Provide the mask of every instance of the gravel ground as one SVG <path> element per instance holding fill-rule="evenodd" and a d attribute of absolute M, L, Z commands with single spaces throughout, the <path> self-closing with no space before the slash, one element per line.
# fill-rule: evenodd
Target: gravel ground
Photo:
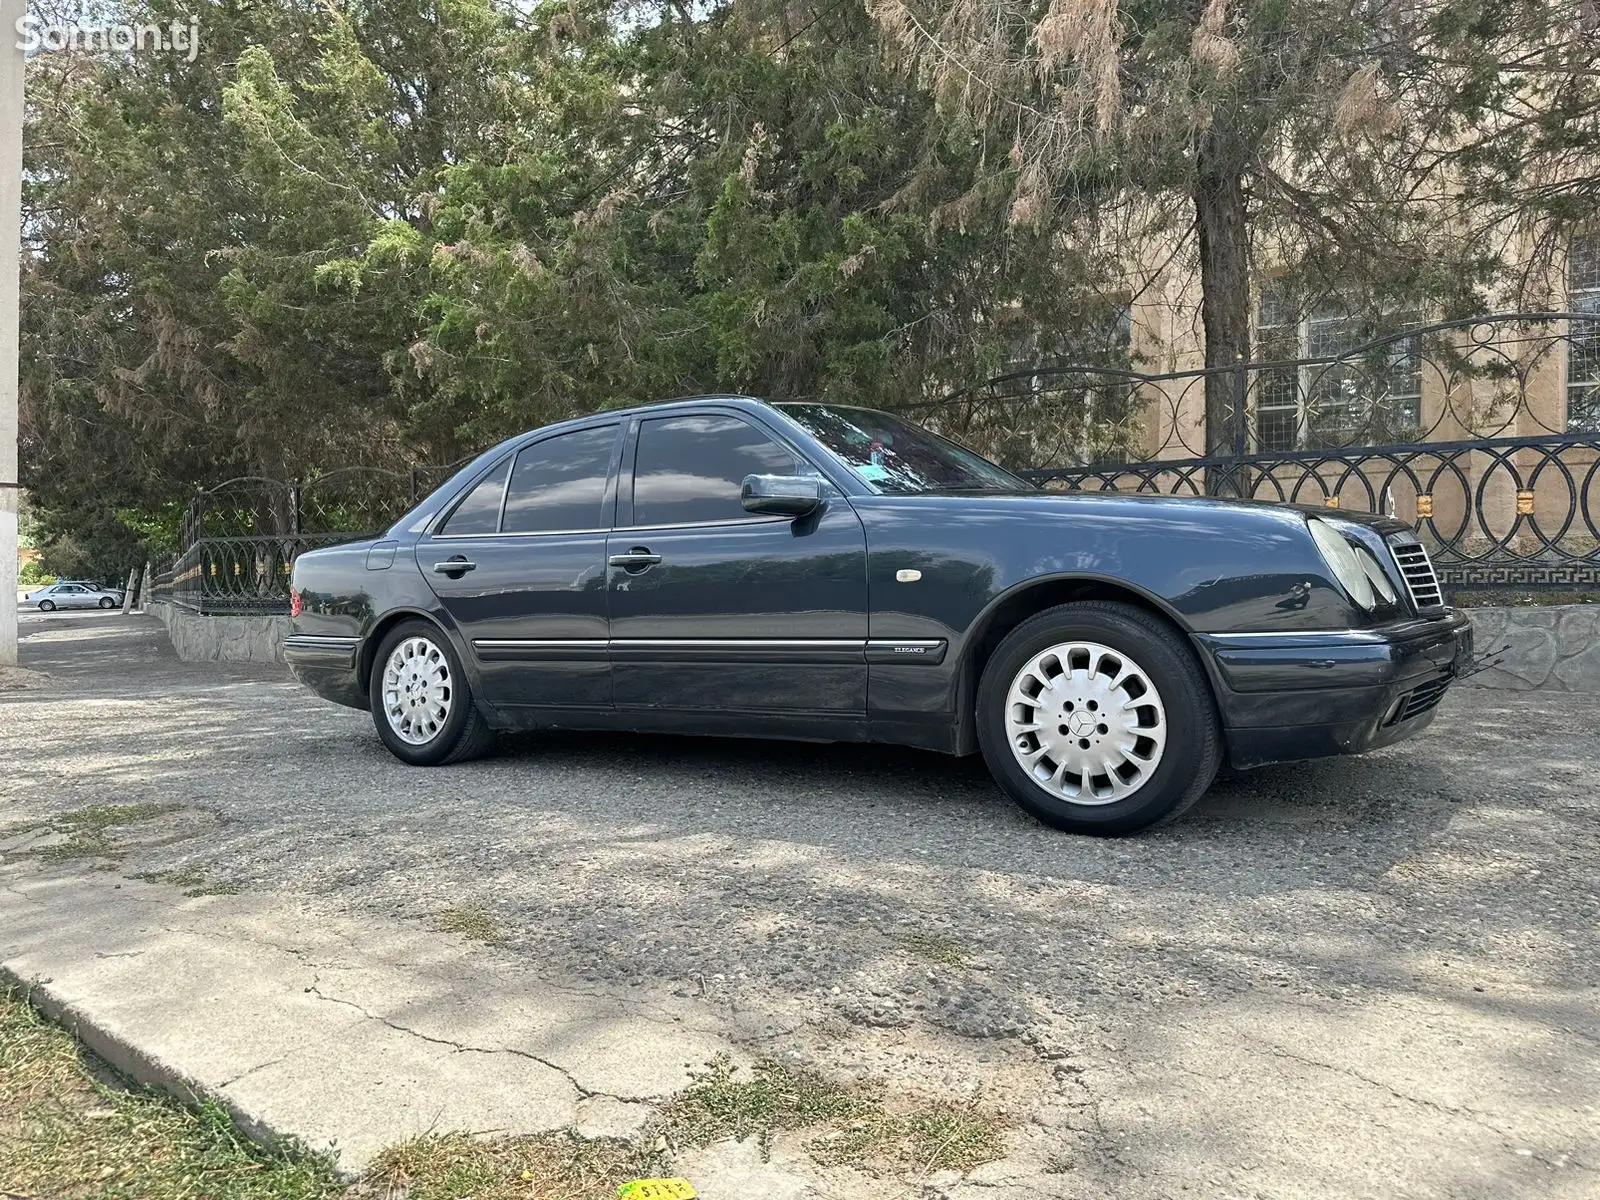
<path fill-rule="evenodd" d="M 366 715 L 320 703 L 276 669 L 177 663 L 153 620 L 24 618 L 23 666 L 50 674 L 41 689 L 0 691 L 0 823 L 101 802 L 167 801 L 215 815 L 190 837 L 140 847 L 124 871 L 193 868 L 248 890 L 291 891 L 334 910 L 423 922 L 447 907 L 480 906 L 507 935 L 490 953 L 517 957 L 550 976 L 700 998 L 751 1045 L 924 1088 L 974 1089 L 1017 1119 L 1013 1161 L 924 1185 L 931 1195 L 1391 1195 L 1415 1196 L 1600 1195 L 1600 724 L 1591 698 L 1456 689 L 1422 738 L 1369 756 L 1269 769 L 1220 783 L 1185 820 L 1150 835 L 1116 842 L 1076 838 L 1043 828 L 1002 798 L 979 762 L 895 749 L 597 735 L 521 736 L 487 761 L 428 772 L 404 768 L 380 747 Z"/>

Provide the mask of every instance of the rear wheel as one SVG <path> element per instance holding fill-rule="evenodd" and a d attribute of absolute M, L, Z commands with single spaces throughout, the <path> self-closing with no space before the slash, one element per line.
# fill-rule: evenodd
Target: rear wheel
<path fill-rule="evenodd" d="M 1013 630 L 991 656 L 980 681 L 976 717 L 979 742 L 991 773 L 1012 798 L 1043 822 L 1065 830 L 1102 835 L 1127 834 L 1176 817 L 1193 805 L 1211 784 L 1222 758 L 1222 740 L 1213 697 L 1193 652 L 1165 622 L 1134 606 L 1108 602 L 1086 602 L 1060 606 L 1032 617 Z"/>
<path fill-rule="evenodd" d="M 52 601 L 47 599 L 40 601 L 39 606 L 40 611 L 45 612 L 50 612 L 55 610 L 57 605 Z"/>
<path fill-rule="evenodd" d="M 467 681 L 448 638 L 436 626 L 419 620 L 400 623 L 384 638 L 375 657 L 367 691 L 377 733 L 394 756 L 411 765 L 430 766 L 462 761 L 482 755 L 493 744 L 493 735 L 473 701 Z"/>

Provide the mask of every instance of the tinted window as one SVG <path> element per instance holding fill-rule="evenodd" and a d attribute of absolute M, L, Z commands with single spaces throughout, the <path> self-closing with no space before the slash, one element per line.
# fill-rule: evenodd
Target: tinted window
<path fill-rule="evenodd" d="M 511 463 L 507 459 L 473 488 L 448 519 L 442 532 L 451 535 L 497 533 L 504 485 Z"/>
<path fill-rule="evenodd" d="M 795 455 L 747 422 L 729 416 L 699 415 L 648 420 L 640 428 L 635 465 L 634 525 L 657 525 L 719 521 L 747 517 L 739 501 L 743 479 L 748 474 L 795 475 L 798 466 Z"/>
<path fill-rule="evenodd" d="M 552 437 L 528 447 L 518 454 L 507 493 L 502 532 L 535 532 L 596 529 L 602 525 L 601 507 L 619 426 L 611 425 Z"/>

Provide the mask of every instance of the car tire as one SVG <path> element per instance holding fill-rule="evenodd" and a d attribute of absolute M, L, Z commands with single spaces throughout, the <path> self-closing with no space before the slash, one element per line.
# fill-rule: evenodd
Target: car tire
<path fill-rule="evenodd" d="M 459 658 L 449 638 L 435 624 L 419 619 L 402 622 L 386 635 L 374 657 L 368 687 L 370 709 L 380 738 L 395 757 L 413 766 L 431 766 L 455 763 L 481 756 L 493 746 L 494 735 L 474 701 Z"/>
<path fill-rule="evenodd" d="M 53 601 L 47 600 L 41 600 L 39 603 L 39 610 L 42 612 L 50 612 L 55 610 L 56 606 Z"/>
<path fill-rule="evenodd" d="M 1129 604 L 1094 601 L 1067 604 L 1039 613 L 1013 629 L 991 655 L 979 682 L 975 716 L 979 744 L 992 775 L 1013 800 L 1042 822 L 1066 831 L 1103 836 L 1126 835 L 1179 817 L 1210 787 L 1223 757 L 1223 741 L 1213 693 L 1194 652 L 1179 633 L 1159 617 Z"/>
<path fill-rule="evenodd" d="M 102 609 L 111 609 L 116 607 L 117 602 L 108 596 L 100 599 L 97 606 Z"/>

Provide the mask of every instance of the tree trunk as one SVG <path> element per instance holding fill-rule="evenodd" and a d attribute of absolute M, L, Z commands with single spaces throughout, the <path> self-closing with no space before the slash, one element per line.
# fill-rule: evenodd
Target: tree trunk
<path fill-rule="evenodd" d="M 1199 249 L 1206 368 L 1240 367 L 1249 357 L 1249 250 L 1243 182 L 1245 143 L 1220 116 L 1202 137 L 1198 149 L 1194 199 Z M 1208 457 L 1241 453 L 1246 449 L 1246 414 L 1241 410 L 1244 391 L 1240 369 L 1207 375 L 1205 386 L 1205 452 Z M 1212 494 L 1247 494 L 1248 489 L 1236 470 L 1209 470 L 1206 490 Z"/>

